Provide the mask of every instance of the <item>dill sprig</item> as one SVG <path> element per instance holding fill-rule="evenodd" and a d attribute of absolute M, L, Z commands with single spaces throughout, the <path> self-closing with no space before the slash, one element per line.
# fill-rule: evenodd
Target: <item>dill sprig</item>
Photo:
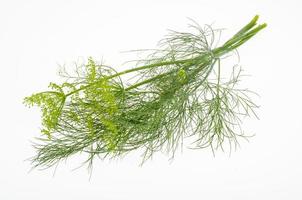
<path fill-rule="evenodd" d="M 234 67 L 229 79 L 222 78 L 221 69 L 221 58 L 230 54 L 265 27 L 266 24 L 256 25 L 259 16 L 255 16 L 252 20 L 231 38 L 219 47 L 214 46 L 221 30 L 215 30 L 209 26 L 201 27 L 194 21 L 190 26 L 193 32 L 181 32 L 171 31 L 169 35 L 159 43 L 159 47 L 143 60 L 139 60 L 134 68 L 119 72 L 111 67 L 98 63 L 90 57 L 87 63 L 76 67 L 76 74 L 72 75 L 66 72 L 62 74 L 67 80 L 61 84 L 51 83 L 49 86 L 50 90 L 34 94 L 25 98 L 25 104 L 30 106 L 37 105 L 42 109 L 42 133 L 48 137 L 40 137 L 38 142 L 34 144 L 37 153 L 31 160 L 34 167 L 50 167 L 74 154 L 81 152 L 87 153 L 88 157 L 87 161 L 91 167 L 94 156 L 102 158 L 122 156 L 129 152 L 138 149 L 143 150 L 143 162 L 151 157 L 156 152 L 166 150 L 172 157 L 184 138 L 193 138 L 192 148 L 200 148 L 211 147 L 213 151 L 223 147 L 224 143 L 228 142 L 230 147 L 238 144 L 238 137 L 246 137 L 241 127 L 243 117 L 255 115 L 254 109 L 258 107 L 249 96 L 250 91 L 240 89 L 236 86 L 241 77 L 241 67 Z M 132 74 L 136 81 L 132 83 L 125 82 L 122 77 L 127 74 Z"/>

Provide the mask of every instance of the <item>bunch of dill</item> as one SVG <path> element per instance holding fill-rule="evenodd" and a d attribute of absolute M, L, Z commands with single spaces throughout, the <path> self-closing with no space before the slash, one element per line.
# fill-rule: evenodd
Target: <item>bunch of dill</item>
<path fill-rule="evenodd" d="M 194 139 L 193 148 L 211 147 L 213 151 L 223 147 L 223 143 L 228 142 L 230 146 L 238 144 L 238 137 L 246 137 L 240 127 L 242 117 L 254 115 L 254 110 L 257 106 L 249 97 L 249 91 L 238 89 L 237 84 L 241 75 L 241 69 L 234 69 L 227 80 L 221 78 L 221 58 L 231 53 L 261 30 L 266 27 L 266 24 L 256 25 L 259 16 L 255 16 L 252 20 L 231 38 L 219 47 L 213 46 L 221 30 L 215 30 L 208 26 L 202 27 L 195 23 L 190 26 L 194 32 L 181 32 L 171 31 L 167 37 L 160 42 L 159 49 L 155 50 L 144 60 L 140 60 L 134 68 L 119 72 L 112 68 L 98 63 L 90 57 L 87 63 L 77 67 L 75 76 L 65 73 L 66 81 L 61 84 L 49 83 L 50 91 L 41 92 L 25 98 L 25 104 L 30 106 L 37 105 L 42 109 L 42 133 L 48 137 L 42 137 L 34 145 L 38 153 L 31 159 L 35 167 L 49 167 L 76 153 L 85 152 L 88 156 L 87 162 L 91 165 L 95 155 L 101 158 L 122 156 L 131 151 L 138 149 L 144 150 L 143 161 L 149 158 L 157 151 L 165 150 L 173 156 L 176 150 L 184 138 L 190 137 Z M 122 76 L 131 73 L 136 77 L 136 82 L 130 84 L 123 81 Z"/>

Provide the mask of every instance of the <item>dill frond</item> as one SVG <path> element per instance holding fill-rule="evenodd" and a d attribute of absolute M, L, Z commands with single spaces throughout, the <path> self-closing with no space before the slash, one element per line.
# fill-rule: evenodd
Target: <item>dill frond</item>
<path fill-rule="evenodd" d="M 143 150 L 143 162 L 159 151 L 167 151 L 172 157 L 185 138 L 193 138 L 192 148 L 200 148 L 211 147 L 213 152 L 219 149 L 223 149 L 224 144 L 228 143 L 230 147 L 238 145 L 238 137 L 246 137 L 241 127 L 243 117 L 256 116 L 255 111 L 257 105 L 250 99 L 250 90 L 242 90 L 237 86 L 241 76 L 241 68 L 234 67 L 229 79 L 222 78 L 221 69 L 222 57 L 232 54 L 240 46 L 264 28 L 267 24 L 257 25 L 258 16 L 256 16 L 245 26 L 230 39 L 219 47 L 215 47 L 221 31 L 208 26 L 202 27 L 195 22 L 189 26 L 193 32 L 183 32 L 171 31 L 169 35 L 159 43 L 159 48 L 150 53 L 147 58 L 136 63 L 137 67 L 120 72 L 108 66 L 103 65 L 90 58 L 87 63 L 76 67 L 76 72 L 73 76 L 67 73 L 62 75 L 67 79 L 63 84 L 50 84 L 50 91 L 41 92 L 25 98 L 24 103 L 30 106 L 37 105 L 42 109 L 42 133 L 46 134 L 47 138 L 42 137 L 34 146 L 38 152 L 31 160 L 34 167 L 50 167 L 76 153 L 83 152 L 88 154 L 87 164 L 91 165 L 95 156 L 102 158 L 122 156 L 136 149 Z M 135 82 L 130 84 L 123 81 L 122 76 L 130 73 L 134 74 Z"/>

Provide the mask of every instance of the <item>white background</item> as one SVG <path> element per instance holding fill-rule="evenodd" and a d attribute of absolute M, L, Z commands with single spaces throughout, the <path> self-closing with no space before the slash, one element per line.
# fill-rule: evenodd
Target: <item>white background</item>
<path fill-rule="evenodd" d="M 301 82 L 301 44 L 302 33 L 301 29 L 302 5 L 301 1 L 288 0 L 284 1 L 270 0 L 237 1 L 233 0 L 223 1 L 214 0 L 204 1 L 185 0 L 157 1 L 128 0 L 122 1 L 87 1 L 26 1 L 0 0 L 0 85 L 1 89 L 0 110 L 0 199 L 85 199 L 123 200 L 180 199 L 240 200 L 245 199 L 302 199 L 302 167 Z M 260 121 L 252 120 L 245 124 L 245 128 L 257 134 L 248 142 L 242 141 L 240 148 L 230 156 L 226 153 L 218 153 L 215 159 L 209 150 L 186 150 L 177 156 L 173 162 L 169 162 L 166 156 L 159 154 L 142 167 L 138 167 L 139 161 L 137 154 L 117 161 L 96 161 L 91 180 L 85 167 L 74 171 L 79 157 L 59 166 L 53 178 L 54 169 L 41 171 L 35 170 L 29 172 L 31 164 L 24 160 L 34 155 L 30 140 L 39 135 L 40 121 L 38 109 L 27 109 L 22 104 L 23 97 L 35 92 L 46 89 L 49 82 L 59 80 L 57 74 L 58 64 L 69 63 L 78 59 L 92 56 L 98 59 L 104 59 L 107 64 L 115 65 L 117 70 L 123 70 L 119 65 L 127 58 L 121 51 L 143 48 L 152 48 L 166 33 L 167 29 L 183 30 L 186 26 L 189 16 L 201 24 L 212 23 L 218 28 L 226 28 L 225 37 L 230 36 L 251 19 L 256 14 L 260 14 L 260 22 L 267 22 L 269 27 L 239 49 L 241 57 L 241 64 L 248 73 L 252 75 L 246 82 L 250 88 L 258 92 L 262 97 L 256 101 L 262 106 L 258 111 Z"/>

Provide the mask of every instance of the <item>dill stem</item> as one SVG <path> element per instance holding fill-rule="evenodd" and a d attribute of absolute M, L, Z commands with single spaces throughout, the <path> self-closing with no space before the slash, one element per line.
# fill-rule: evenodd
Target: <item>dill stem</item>
<path fill-rule="evenodd" d="M 220 76 L 221 70 L 220 63 L 220 59 L 218 59 L 218 65 L 217 80 L 217 93 L 218 101 L 220 97 L 219 98 L 219 94 L 220 80 Z"/>
<path fill-rule="evenodd" d="M 254 28 L 252 27 L 256 25 L 257 18 L 258 20 L 258 16 L 257 14 L 249 24 L 248 24 L 238 32 L 229 40 L 222 46 L 213 50 L 212 51 L 213 56 L 214 58 L 218 58 L 219 69 L 219 77 L 220 75 L 220 61 L 219 57 L 223 56 L 224 54 L 228 53 L 233 50 L 234 50 L 240 46 L 248 40 L 258 32 L 267 26 L 266 24 L 258 25 L 255 29 L 251 30 L 249 29 Z M 173 72 L 168 72 L 143 81 L 133 85 L 125 89 L 126 90 L 130 90 L 151 82 L 157 79 L 170 74 L 174 72 L 172 71 Z M 192 60 L 192 61 L 198 59 L 198 57 L 194 58 L 186 60 L 179 60 L 181 64 L 182 63 Z M 207 55 L 206 53 L 205 55 L 199 56 L 201 60 L 202 59 L 206 59 Z M 140 68 L 146 69 L 144 67 L 135 68 L 131 70 L 136 71 L 135 69 L 140 70 Z M 162 65 L 157 65 L 160 66 L 166 65 L 164 64 Z M 158 63 L 156 64 L 160 64 L 162 63 Z"/>
<path fill-rule="evenodd" d="M 252 37 L 259 31 L 267 26 L 266 24 L 262 24 L 257 26 L 256 28 L 252 29 L 256 24 L 258 17 L 259 16 L 255 16 L 251 22 L 249 23 L 238 32 L 229 40 L 220 47 L 216 48 L 209 52 L 214 58 L 218 58 L 231 51 L 236 49 Z M 205 59 L 210 55 L 208 54 L 204 54 L 195 58 L 180 60 L 170 61 L 166 61 L 143 66 L 130 69 L 119 72 L 110 76 L 105 77 L 105 79 L 110 79 L 130 73 L 135 72 L 141 70 L 157 67 L 168 65 L 173 65 L 177 64 L 190 63 L 194 61 Z M 159 78 L 161 78 L 172 73 L 173 72 L 166 72 L 168 73 L 161 74 L 152 78 L 143 81 L 133 85 L 124 90 L 130 90 L 153 81 Z M 88 84 L 73 91 L 67 94 L 66 93 L 66 97 L 97 84 L 104 79 L 100 79 L 100 80 L 93 83 Z"/>
<path fill-rule="evenodd" d="M 136 72 L 137 71 L 146 69 L 156 67 L 167 65 L 176 64 L 180 64 L 192 59 L 184 59 L 186 60 L 169 61 L 152 64 L 143 66 L 130 69 L 119 72 L 110 76 L 107 76 L 106 79 L 110 79 L 127 74 L 132 72 Z M 71 95 L 82 90 L 90 87 L 98 83 L 100 83 L 98 82 L 104 79 L 101 79 L 93 83 L 87 84 L 86 86 L 80 87 L 80 88 L 73 91 L 67 94 L 66 93 L 66 97 Z"/>
<path fill-rule="evenodd" d="M 173 72 L 169 72 L 161 74 L 149 79 L 147 79 L 138 83 L 132 85 L 126 88 L 125 91 L 127 91 L 138 87 L 142 85 L 146 84 L 155 80 L 159 78 L 163 77 L 172 73 L 174 72 L 172 71 Z"/>

